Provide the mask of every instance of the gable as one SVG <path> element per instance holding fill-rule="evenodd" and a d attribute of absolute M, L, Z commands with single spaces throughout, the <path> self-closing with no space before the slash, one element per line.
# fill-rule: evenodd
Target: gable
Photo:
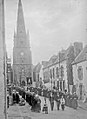
<path fill-rule="evenodd" d="M 85 61 L 87 61 L 87 44 L 84 49 L 80 52 L 78 56 L 77 56 L 72 64 L 72 65 L 75 64 Z"/>

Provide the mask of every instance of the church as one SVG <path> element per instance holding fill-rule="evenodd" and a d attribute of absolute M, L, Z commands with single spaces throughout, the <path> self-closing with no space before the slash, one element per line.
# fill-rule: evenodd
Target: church
<path fill-rule="evenodd" d="M 33 78 L 32 74 L 33 76 L 32 65 L 33 67 L 32 62 L 32 57 L 29 38 L 29 33 L 28 29 L 26 33 L 24 18 L 23 11 L 22 3 L 21 0 L 19 0 L 18 6 L 17 21 L 17 27 L 15 32 L 14 30 L 14 40 L 13 55 L 13 74 L 14 84 L 22 86 L 24 86 L 32 84 L 32 79 L 33 81 L 32 76 Z"/>

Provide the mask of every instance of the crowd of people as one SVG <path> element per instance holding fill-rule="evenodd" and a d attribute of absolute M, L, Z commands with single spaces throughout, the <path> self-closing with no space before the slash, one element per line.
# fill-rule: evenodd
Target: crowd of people
<path fill-rule="evenodd" d="M 20 88 L 14 88 L 16 89 L 12 91 L 12 102 L 13 106 L 15 104 L 19 104 L 20 106 L 24 106 L 26 101 L 29 105 L 31 109 L 31 111 L 37 112 L 41 112 L 42 111 L 46 113 L 47 115 L 48 113 L 48 106 L 47 101 L 46 99 L 48 98 L 50 102 L 51 111 L 55 110 L 54 109 L 54 102 L 56 102 L 57 111 L 58 110 L 60 110 L 60 107 L 63 111 L 65 108 L 65 106 L 67 106 L 71 107 L 75 109 L 77 109 L 78 105 L 78 101 L 77 103 L 78 98 L 76 94 L 77 93 L 72 94 L 72 95 L 68 93 L 64 92 L 66 93 L 64 93 L 57 91 L 56 92 L 54 91 L 45 90 L 45 92 L 42 88 L 42 90 L 38 89 L 34 89 L 32 86 L 31 90 L 29 87 L 27 91 L 24 90 Z M 44 99 L 44 105 L 41 111 L 41 101 L 40 97 L 41 95 Z"/>

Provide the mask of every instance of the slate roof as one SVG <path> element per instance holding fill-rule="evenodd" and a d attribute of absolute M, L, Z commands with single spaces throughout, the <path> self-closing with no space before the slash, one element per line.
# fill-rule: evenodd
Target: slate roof
<path fill-rule="evenodd" d="M 44 67 L 45 68 L 50 67 L 50 66 L 55 64 L 59 62 L 59 54 L 60 56 L 60 62 L 64 61 L 65 59 L 66 61 L 67 55 L 68 50 L 69 49 L 60 51 L 60 55 L 59 52 L 57 55 L 53 55 L 49 60 L 50 61 L 44 61 L 43 65 Z"/>
<path fill-rule="evenodd" d="M 75 59 L 72 64 L 72 65 L 77 64 L 81 62 L 87 61 L 87 44 L 84 48 Z"/>

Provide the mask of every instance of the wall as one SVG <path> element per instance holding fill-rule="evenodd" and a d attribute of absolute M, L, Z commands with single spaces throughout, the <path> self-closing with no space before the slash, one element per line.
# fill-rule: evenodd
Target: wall
<path fill-rule="evenodd" d="M 82 100 L 84 97 L 84 93 L 86 93 L 87 95 L 87 61 L 86 61 L 73 65 L 73 77 L 74 85 L 76 85 L 76 91 L 80 99 L 80 92 L 79 85 L 82 84 L 83 85 L 82 90 Z M 83 79 L 81 80 L 79 80 L 78 75 L 78 68 L 81 66 L 83 70 Z"/>
<path fill-rule="evenodd" d="M 52 86 L 54 86 L 54 82 L 55 80 L 55 85 L 57 88 L 57 82 L 59 79 L 58 77 L 57 79 L 56 70 L 57 66 L 59 69 L 59 63 L 55 63 L 57 64 L 54 64 L 48 67 L 43 70 L 43 77 L 47 71 L 47 79 L 49 76 L 50 82 L 50 84 L 52 80 Z M 64 75 L 63 79 L 65 82 L 65 89 L 69 90 L 68 89 L 67 80 L 67 71 L 66 64 L 67 66 L 66 61 L 65 59 L 64 62 L 63 60 L 60 64 L 60 68 L 62 65 L 64 69 Z M 50 69 L 52 72 L 52 79 L 51 81 L 50 74 Z M 54 69 L 54 79 L 53 76 L 53 67 Z"/>
<path fill-rule="evenodd" d="M 2 5 L 2 0 L 0 0 L 0 119 L 5 119 L 4 108 L 5 110 L 4 106 L 5 108 L 5 101 L 4 88 L 4 78 L 3 71 L 4 73 L 3 66 L 3 53 L 4 55 L 3 48 L 3 41 L 4 39 L 3 34 L 4 32 L 3 27 L 4 29 L 3 22 L 2 23 L 3 19 L 2 19 L 4 14 L 2 12 L 2 8 L 3 10 Z"/>

